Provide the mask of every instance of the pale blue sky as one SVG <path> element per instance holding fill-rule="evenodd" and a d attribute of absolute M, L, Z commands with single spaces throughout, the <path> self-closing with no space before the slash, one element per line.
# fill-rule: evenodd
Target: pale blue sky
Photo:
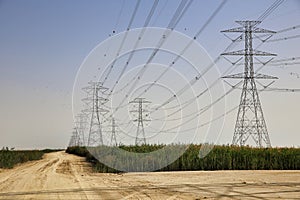
<path fill-rule="evenodd" d="M 93 48 L 108 37 L 114 31 L 118 33 L 125 30 L 134 6 L 135 0 L 125 0 L 123 11 L 118 21 L 118 18 L 123 0 L 6 0 L 1 0 L 0 5 L 0 90 L 1 94 L 0 107 L 0 146 L 6 146 L 22 148 L 66 147 L 73 127 L 72 120 L 71 99 L 72 89 L 76 73 L 84 59 Z M 300 107 L 298 103 L 300 99 L 299 93 L 288 94 L 284 93 L 264 93 L 261 97 L 270 134 L 271 141 L 274 146 L 299 146 L 300 137 L 298 128 Z M 213 59 L 220 54 L 230 42 L 219 31 L 236 27 L 234 20 L 257 19 L 275 0 L 257 0 L 251 1 L 229 0 L 221 11 L 209 25 L 197 40 L 209 53 Z M 195 0 L 190 8 L 175 29 L 180 32 L 192 36 L 221 2 L 216 0 L 211 1 Z M 272 30 L 278 30 L 300 24 L 300 0 L 285 0 L 260 26 Z M 299 56 L 300 38 L 291 40 L 283 41 L 263 45 L 260 49 L 273 52 L 278 54 L 278 59 Z M 160 0 L 150 24 L 151 26 L 166 27 L 178 4 L 179 0 Z M 281 78 L 274 86 L 281 87 L 300 88 L 300 80 L 290 73 L 300 73 L 300 66 L 296 65 L 286 69 L 276 68 L 263 70 L 264 73 L 270 73 Z M 152 1 L 143 0 L 131 28 L 140 28 L 143 24 L 147 13 L 151 7 Z M 235 113 L 226 121 L 224 132 L 220 138 L 219 143 L 231 143 Z M 276 38 L 300 34 L 300 29 L 280 35 Z M 239 90 L 231 98 L 231 105 L 238 104 Z M 217 64 L 222 72 L 224 66 L 228 64 L 225 60 Z"/>

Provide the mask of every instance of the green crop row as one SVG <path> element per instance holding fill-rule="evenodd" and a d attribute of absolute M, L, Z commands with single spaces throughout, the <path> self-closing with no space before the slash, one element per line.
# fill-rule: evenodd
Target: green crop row
<path fill-rule="evenodd" d="M 161 169 L 158 171 L 174 171 L 197 170 L 300 170 L 300 148 L 256 148 L 248 147 L 226 146 L 214 146 L 210 153 L 203 158 L 199 158 L 199 152 L 201 148 L 201 145 L 191 145 L 187 146 L 181 145 L 143 145 L 141 146 L 120 146 L 119 148 L 126 150 L 122 155 L 114 153 L 116 148 L 104 146 L 100 147 L 89 148 L 89 152 L 85 147 L 69 147 L 66 152 L 86 157 L 87 161 L 93 163 L 94 169 L 98 172 L 118 172 L 118 171 L 99 162 L 93 155 L 101 156 L 101 161 L 113 161 L 118 166 L 123 166 L 129 171 L 143 171 L 154 168 Z M 186 148 L 184 153 L 179 158 L 168 165 L 160 168 L 160 164 L 173 157 L 172 154 L 176 155 L 182 148 Z M 167 151 L 160 151 L 155 158 L 150 155 L 144 156 L 140 156 L 141 154 L 134 154 L 139 157 L 133 157 L 131 152 L 142 153 L 146 153 L 161 149 L 167 149 Z M 143 166 L 138 165 L 137 163 L 143 163 Z"/>

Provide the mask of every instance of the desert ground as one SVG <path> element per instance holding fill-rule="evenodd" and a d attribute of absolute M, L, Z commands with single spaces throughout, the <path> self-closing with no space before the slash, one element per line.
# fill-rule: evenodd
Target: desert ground
<path fill-rule="evenodd" d="M 91 167 L 83 158 L 63 152 L 47 153 L 42 160 L 34 161 L 19 165 L 12 169 L 0 170 L 0 199 L 170 199 L 259 199 L 300 199 L 300 171 L 213 171 L 181 172 L 164 172 L 132 173 L 112 174 L 94 173 Z"/>

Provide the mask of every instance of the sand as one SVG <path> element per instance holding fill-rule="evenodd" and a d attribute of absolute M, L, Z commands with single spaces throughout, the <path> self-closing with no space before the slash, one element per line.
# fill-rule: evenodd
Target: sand
<path fill-rule="evenodd" d="M 214 171 L 182 172 L 161 172 L 139 173 L 106 174 L 102 173 L 94 173 L 89 165 L 83 158 L 63 152 L 47 153 L 42 160 L 28 162 L 20 165 L 12 169 L 0 171 L 0 199 L 160 199 L 257 199 L 300 199 L 300 171 Z"/>

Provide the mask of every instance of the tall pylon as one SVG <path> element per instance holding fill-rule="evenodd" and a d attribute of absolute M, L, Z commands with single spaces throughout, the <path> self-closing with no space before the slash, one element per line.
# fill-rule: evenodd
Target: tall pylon
<path fill-rule="evenodd" d="M 108 100 L 101 96 L 108 88 L 103 87 L 101 83 L 102 82 L 94 82 L 90 81 L 88 86 L 82 89 L 86 92 L 87 96 L 83 101 L 84 101 L 87 107 L 83 112 L 89 115 L 90 122 L 89 127 L 89 132 L 88 137 L 87 146 L 96 146 L 103 145 L 102 123 L 101 119 L 102 115 L 102 113 L 105 113 L 109 111 L 107 110 L 102 108 L 102 105 Z"/>
<path fill-rule="evenodd" d="M 243 79 L 243 84 L 239 107 L 235 126 L 233 139 L 232 144 L 244 146 L 250 136 L 254 141 L 258 147 L 271 147 L 271 143 L 269 137 L 265 120 L 256 85 L 256 79 L 277 79 L 277 77 L 261 74 L 255 73 L 253 62 L 253 56 L 275 56 L 277 55 L 253 49 L 253 33 L 257 34 L 262 33 L 271 35 L 277 32 L 255 27 L 262 22 L 260 21 L 236 21 L 241 27 L 231 29 L 227 30 L 221 31 L 222 33 L 231 32 L 241 33 L 245 41 L 245 45 L 243 50 L 222 53 L 221 55 L 244 56 L 244 72 L 236 74 L 225 76 L 221 78 Z"/>
<path fill-rule="evenodd" d="M 145 109 L 144 109 L 143 105 L 151 103 L 150 101 L 145 100 L 145 98 L 136 98 L 132 101 L 129 102 L 133 104 L 138 104 L 138 109 L 136 110 L 131 110 L 132 113 L 138 113 L 138 115 L 137 119 L 133 120 L 133 121 L 138 123 L 137 126 L 136 136 L 135 140 L 135 144 L 138 145 L 146 144 L 146 139 L 144 127 L 144 122 L 146 121 L 150 121 L 150 120 L 145 118 L 144 115 L 146 116 L 150 116 L 144 114 L 149 112 L 149 111 Z"/>

